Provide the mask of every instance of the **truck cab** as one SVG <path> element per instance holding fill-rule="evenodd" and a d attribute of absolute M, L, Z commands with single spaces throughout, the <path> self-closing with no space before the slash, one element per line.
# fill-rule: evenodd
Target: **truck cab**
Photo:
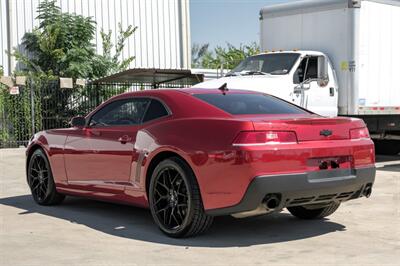
<path fill-rule="evenodd" d="M 295 50 L 291 51 L 266 52 L 246 58 L 236 67 L 226 74 L 223 78 L 212 80 L 197 84 L 193 87 L 202 88 L 213 88 L 220 87 L 226 82 L 228 89 L 241 89 L 259 91 L 273 95 L 300 106 L 320 115 L 325 116 L 337 116 L 338 112 L 338 85 L 335 72 L 329 59 L 325 54 L 317 51 L 306 51 Z"/>

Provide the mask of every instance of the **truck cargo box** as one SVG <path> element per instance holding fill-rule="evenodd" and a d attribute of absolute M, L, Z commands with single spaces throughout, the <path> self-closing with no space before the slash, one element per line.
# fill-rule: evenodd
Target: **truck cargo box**
<path fill-rule="evenodd" d="M 264 7 L 260 12 L 261 50 L 289 50 L 296 49 L 321 51 L 329 57 L 336 71 L 339 87 L 339 115 L 400 115 L 400 1 L 386 0 L 357 0 L 309 0 Z"/>

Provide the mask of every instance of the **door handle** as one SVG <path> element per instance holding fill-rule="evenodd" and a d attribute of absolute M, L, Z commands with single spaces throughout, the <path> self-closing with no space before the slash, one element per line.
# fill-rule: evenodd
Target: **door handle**
<path fill-rule="evenodd" d="M 329 89 L 329 94 L 330 96 L 334 96 L 335 94 L 335 88 L 331 87 Z"/>
<path fill-rule="evenodd" d="M 129 136 L 127 135 L 123 135 L 125 136 L 120 136 L 122 137 L 118 138 L 118 141 L 122 144 L 126 144 L 126 143 L 131 141 L 133 139 Z"/>

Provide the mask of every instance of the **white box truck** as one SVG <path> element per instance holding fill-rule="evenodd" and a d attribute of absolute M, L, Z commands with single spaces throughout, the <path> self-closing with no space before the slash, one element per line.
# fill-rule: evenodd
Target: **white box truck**
<path fill-rule="evenodd" d="M 308 0 L 263 7 L 260 12 L 260 43 L 263 53 L 246 59 L 223 78 L 198 84 L 195 87 L 210 88 L 217 87 L 225 83 L 232 89 L 245 89 L 261 91 L 277 96 L 325 116 L 333 116 L 337 115 L 363 118 L 369 128 L 372 139 L 379 140 L 377 147 L 382 153 L 395 154 L 400 153 L 400 0 Z"/>

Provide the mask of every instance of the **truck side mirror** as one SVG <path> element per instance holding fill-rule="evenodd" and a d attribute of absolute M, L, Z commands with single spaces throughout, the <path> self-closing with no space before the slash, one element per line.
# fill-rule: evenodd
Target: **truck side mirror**
<path fill-rule="evenodd" d="M 301 93 L 306 90 L 310 89 L 310 85 L 309 80 L 307 80 L 295 86 L 294 91 L 294 93 L 298 94 Z"/>
<path fill-rule="evenodd" d="M 328 68 L 328 62 L 326 57 L 324 56 L 318 56 L 318 66 L 317 81 L 319 86 L 323 87 L 327 85 L 329 81 Z"/>
<path fill-rule="evenodd" d="M 302 89 L 301 88 L 301 84 L 299 84 L 295 86 L 294 89 L 294 93 L 297 94 L 301 93 Z"/>
<path fill-rule="evenodd" d="M 305 90 L 309 90 L 310 88 L 310 83 L 308 82 L 306 82 L 302 84 L 302 89 Z"/>
<path fill-rule="evenodd" d="M 81 116 L 75 116 L 77 117 L 73 117 L 70 124 L 71 124 L 72 127 L 81 128 L 83 128 L 85 126 L 86 122 L 85 118 Z"/>

